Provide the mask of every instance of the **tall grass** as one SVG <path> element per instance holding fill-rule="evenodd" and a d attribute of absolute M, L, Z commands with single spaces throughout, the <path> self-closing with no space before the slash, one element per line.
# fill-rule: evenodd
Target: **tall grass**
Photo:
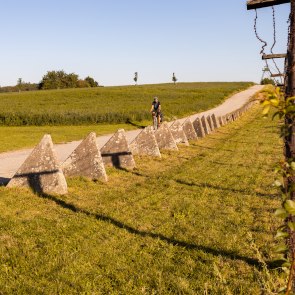
<path fill-rule="evenodd" d="M 140 121 L 150 119 L 150 115 L 149 111 L 153 97 L 158 96 L 161 102 L 166 119 L 188 115 L 200 111 L 208 109 L 219 104 L 227 97 L 234 92 L 247 88 L 252 83 L 248 82 L 219 83 L 180 83 L 176 85 L 170 84 L 149 85 L 139 86 L 105 87 L 101 87 L 88 89 L 72 89 L 0 94 L 0 125 L 13 126 L 40 125 L 75 125 L 105 123 L 125 123 L 129 121 Z"/>

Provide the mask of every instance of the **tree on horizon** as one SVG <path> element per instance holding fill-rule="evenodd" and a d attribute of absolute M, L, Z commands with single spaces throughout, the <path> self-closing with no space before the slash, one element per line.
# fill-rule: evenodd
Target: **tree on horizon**
<path fill-rule="evenodd" d="M 133 80 L 135 81 L 135 85 L 137 85 L 138 77 L 138 72 L 134 72 L 136 73 L 133 75 L 135 75 Z"/>
<path fill-rule="evenodd" d="M 177 81 L 176 75 L 175 77 L 175 73 L 173 73 L 172 80 L 174 83 L 175 85 Z"/>

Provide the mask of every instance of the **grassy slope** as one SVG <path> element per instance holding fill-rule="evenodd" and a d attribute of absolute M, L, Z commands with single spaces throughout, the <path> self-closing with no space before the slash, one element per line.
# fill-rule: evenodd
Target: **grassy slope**
<path fill-rule="evenodd" d="M 192 142 L 191 147 L 182 147 L 179 153 L 165 152 L 162 159 L 136 157 L 138 169 L 132 172 L 109 169 L 109 180 L 107 184 L 80 179 L 69 180 L 69 195 L 62 197 L 49 196 L 39 197 L 25 190 L 0 188 L 0 259 L 0 285 L 2 294 L 237 294 L 261 294 L 260 282 L 266 278 L 261 270 L 256 254 L 249 240 L 249 232 L 262 254 L 267 256 L 273 243 L 273 235 L 277 221 L 273 218 L 273 212 L 279 202 L 271 185 L 274 178 L 272 167 L 281 155 L 281 146 L 274 123 L 269 120 L 261 119 L 260 110 L 255 109 L 238 121 L 199 141 Z"/>
<path fill-rule="evenodd" d="M 252 83 L 244 82 L 222 83 L 180 83 L 176 85 L 170 84 L 116 87 L 103 87 L 88 89 L 73 89 L 0 94 L 0 125 L 18 126 L 25 125 L 74 125 L 100 123 L 126 123 L 127 119 L 137 121 L 150 119 L 149 111 L 153 97 L 158 96 L 163 106 L 163 110 L 167 119 L 176 116 L 183 116 L 211 108 L 219 103 L 232 93 L 248 87 Z"/>

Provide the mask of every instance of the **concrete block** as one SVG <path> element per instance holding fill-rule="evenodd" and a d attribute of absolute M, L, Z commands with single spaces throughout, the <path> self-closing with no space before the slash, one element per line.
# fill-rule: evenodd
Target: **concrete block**
<path fill-rule="evenodd" d="M 216 129 L 220 127 L 220 124 L 218 118 L 214 115 L 216 114 L 212 114 L 211 117 L 213 124 L 214 128 Z"/>
<path fill-rule="evenodd" d="M 139 155 L 139 152 L 138 147 L 135 141 L 133 140 L 130 144 L 129 142 L 129 147 L 133 155 Z"/>
<path fill-rule="evenodd" d="M 111 166 L 119 168 L 126 168 L 131 169 L 135 168 L 135 162 L 133 156 L 133 155 L 129 146 L 126 138 L 124 129 L 119 129 L 100 150 L 103 161 L 105 165 Z"/>
<path fill-rule="evenodd" d="M 228 123 L 227 122 L 226 116 L 222 116 L 222 118 L 224 126 Z"/>
<path fill-rule="evenodd" d="M 194 140 L 198 138 L 197 134 L 193 125 L 190 118 L 186 119 L 182 126 L 186 136 L 188 140 Z"/>
<path fill-rule="evenodd" d="M 217 118 L 219 122 L 220 126 L 224 126 L 223 117 L 221 116 Z"/>
<path fill-rule="evenodd" d="M 206 118 L 204 117 L 206 116 L 202 116 L 201 121 L 205 134 L 207 135 L 211 133 L 210 127 L 208 122 Z"/>
<path fill-rule="evenodd" d="M 21 166 L 13 177 L 8 183 L 7 187 L 29 187 L 35 192 L 43 194 L 67 194 L 67 185 L 66 180 L 58 162 L 56 154 L 54 150 L 52 140 L 50 135 L 46 134 L 39 143 L 33 150 Z"/>
<path fill-rule="evenodd" d="M 228 114 L 226 115 L 227 117 L 227 122 L 230 123 L 234 120 L 233 119 L 232 114 Z"/>
<path fill-rule="evenodd" d="M 209 127 L 211 132 L 213 132 L 215 128 L 214 127 L 211 115 L 208 115 L 206 118 L 208 122 Z"/>
<path fill-rule="evenodd" d="M 183 144 L 187 146 L 189 145 L 189 143 L 186 135 L 183 129 L 183 127 L 179 120 L 177 120 L 169 127 L 171 132 L 174 139 L 177 144 Z"/>
<path fill-rule="evenodd" d="M 193 126 L 198 138 L 202 138 L 206 136 L 203 126 L 201 122 L 201 119 L 197 117 L 194 121 L 193 124 Z"/>
<path fill-rule="evenodd" d="M 65 161 L 61 166 L 65 176 L 81 176 L 86 177 L 92 179 L 100 179 L 104 181 L 108 180 L 101 154 L 97 145 L 95 132 L 91 132 L 78 146 Z"/>
<path fill-rule="evenodd" d="M 135 139 L 131 142 L 130 147 L 133 154 L 142 155 L 144 155 L 156 157 L 161 157 L 161 155 L 157 141 L 155 136 L 154 131 L 152 126 L 148 126 L 139 133 Z"/>
<path fill-rule="evenodd" d="M 178 150 L 177 144 L 176 143 L 168 126 L 166 122 L 165 122 L 154 132 L 160 151 L 161 149 L 172 150 Z"/>

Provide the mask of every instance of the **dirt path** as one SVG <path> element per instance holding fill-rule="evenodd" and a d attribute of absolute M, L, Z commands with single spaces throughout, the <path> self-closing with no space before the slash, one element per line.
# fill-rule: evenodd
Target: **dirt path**
<path fill-rule="evenodd" d="M 259 85 L 255 85 L 246 90 L 236 94 L 231 97 L 224 102 L 220 105 L 210 110 L 190 116 L 193 121 L 197 116 L 210 114 L 214 113 L 218 116 L 224 115 L 237 109 L 244 105 L 256 92 L 260 91 L 264 87 Z M 11 178 L 33 149 L 28 149 L 24 150 L 10 152 L 0 153 L 0 182 L 7 182 L 7 179 Z M 74 141 L 64 144 L 59 144 L 55 145 L 55 149 L 59 160 L 63 162 L 78 145 L 82 141 Z M 96 139 L 100 148 L 108 141 L 112 134 L 109 135 L 101 136 Z M 137 130 L 128 131 L 126 134 L 128 141 L 131 142 L 141 130 L 137 128 Z M 183 123 L 188 117 L 180 119 Z"/>

